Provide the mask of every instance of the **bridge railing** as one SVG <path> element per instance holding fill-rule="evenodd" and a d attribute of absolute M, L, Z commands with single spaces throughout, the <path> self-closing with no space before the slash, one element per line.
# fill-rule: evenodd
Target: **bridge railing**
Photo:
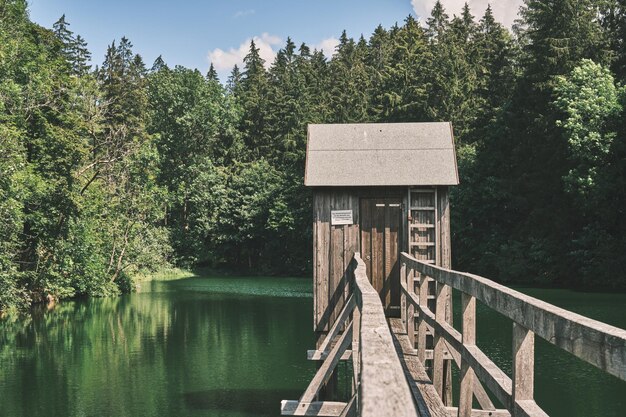
<path fill-rule="evenodd" d="M 366 274 L 366 267 L 358 252 L 354 257 L 346 273 L 349 283 L 350 292 L 342 310 L 317 350 L 308 352 L 309 359 L 323 361 L 303 395 L 296 401 L 282 400 L 281 415 L 350 416 L 377 417 L 416 417 L 417 413 L 410 388 L 394 346 L 392 337 L 378 292 L 371 285 Z M 351 399 L 347 402 L 324 401 L 319 399 L 321 389 L 330 379 L 339 361 L 352 359 L 353 381 L 353 390 Z"/>
<path fill-rule="evenodd" d="M 432 382 L 438 393 L 442 395 L 444 374 L 444 356 L 451 355 L 460 367 L 460 394 L 458 416 L 467 417 L 479 414 L 471 408 L 474 395 L 483 409 L 490 411 L 492 415 L 531 416 L 536 417 L 548 415 L 535 403 L 533 390 L 534 380 L 534 339 L 536 335 L 606 372 L 626 381 L 626 331 L 557 307 L 476 275 L 450 270 L 420 261 L 403 252 L 401 258 L 401 304 L 402 320 L 412 341 L 417 333 L 417 354 L 421 362 L 432 359 Z M 512 378 L 503 371 L 476 346 L 476 300 L 512 320 Z M 457 331 L 445 318 L 446 304 L 451 302 L 451 288 L 460 291 L 462 295 L 462 332 Z M 435 313 L 429 308 L 428 285 L 422 285 L 432 279 L 436 280 Z M 485 385 L 507 410 L 496 410 L 481 384 Z M 427 349 L 426 340 L 427 331 L 434 335 L 433 349 Z M 417 315 L 417 330 L 413 317 Z"/>
<path fill-rule="evenodd" d="M 413 402 L 413 397 L 406 379 L 403 369 L 396 352 L 379 293 L 373 288 L 366 275 L 366 267 L 358 252 L 353 259 L 354 269 L 354 295 L 356 299 L 357 308 L 353 322 L 359 330 L 354 333 L 353 346 L 353 356 L 357 345 L 358 359 L 356 369 L 360 373 L 359 394 L 359 415 L 365 417 L 400 416 L 415 417 L 417 412 Z"/>

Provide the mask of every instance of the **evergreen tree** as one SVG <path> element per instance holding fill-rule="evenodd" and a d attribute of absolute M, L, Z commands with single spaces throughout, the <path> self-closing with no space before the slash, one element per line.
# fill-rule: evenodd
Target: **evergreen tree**
<path fill-rule="evenodd" d="M 165 61 L 163 60 L 162 55 L 159 55 L 155 60 L 150 70 L 150 72 L 155 73 L 153 72 L 158 72 L 165 69 L 169 69 Z"/>
<path fill-rule="evenodd" d="M 246 116 L 241 119 L 239 128 L 241 132 L 244 143 L 250 155 L 250 159 L 257 159 L 261 157 L 266 156 L 270 153 L 270 146 L 269 139 L 264 135 L 266 95 L 268 86 L 268 76 L 264 66 L 265 62 L 259 55 L 259 50 L 256 46 L 254 40 L 251 40 L 249 52 L 244 58 L 244 67 L 236 97 L 236 99 L 242 111 Z"/>
<path fill-rule="evenodd" d="M 206 77 L 207 79 L 212 81 L 219 82 L 218 74 L 213 65 L 213 63 L 211 63 L 208 71 Z"/>
<path fill-rule="evenodd" d="M 71 60 L 73 68 L 75 74 L 80 76 L 88 74 L 91 69 L 91 65 L 89 63 L 91 59 L 91 53 L 88 49 L 87 42 L 78 34 L 72 46 L 72 55 Z"/>
<path fill-rule="evenodd" d="M 358 44 L 343 31 L 340 37 L 336 53 L 329 65 L 332 121 L 339 123 L 367 121 L 368 100 L 370 84 L 365 64 L 366 54 L 366 46 L 363 41 Z"/>
<path fill-rule="evenodd" d="M 445 33 L 449 25 L 449 17 L 446 13 L 444 8 L 440 0 L 437 0 L 431 12 L 430 17 L 426 20 L 427 30 L 428 37 L 436 41 L 443 33 Z"/>
<path fill-rule="evenodd" d="M 242 75 L 237 65 L 235 64 L 227 81 L 226 87 L 230 94 L 237 97 L 239 93 L 239 87 L 240 89 Z"/>

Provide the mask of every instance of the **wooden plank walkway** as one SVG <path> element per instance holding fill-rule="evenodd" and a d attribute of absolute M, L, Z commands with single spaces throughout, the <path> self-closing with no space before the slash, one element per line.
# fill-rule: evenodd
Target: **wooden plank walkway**
<path fill-rule="evenodd" d="M 534 400 L 534 345 L 535 335 L 608 373 L 626 381 L 626 331 L 570 312 L 518 292 L 485 278 L 440 267 L 416 259 L 405 253 L 401 254 L 401 318 L 387 318 L 378 293 L 368 281 L 365 264 L 356 252 L 347 274 L 351 291 L 327 336 L 318 349 L 308 352 L 309 359 L 319 361 L 319 370 L 300 399 L 282 402 L 282 415 L 392 417 L 548 417 Z M 476 346 L 476 304 L 477 300 L 511 319 L 513 370 L 511 378 Z M 351 365 L 352 395 L 345 402 L 325 401 L 320 398 L 323 386 L 328 382 L 342 359 Z M 455 362 L 460 370 L 459 405 L 454 407 L 442 393 L 446 371 L 444 361 Z M 460 291 L 462 298 L 462 331 L 457 331 L 443 314 L 452 291 Z M 497 399 L 505 408 L 496 409 L 489 395 Z M 435 300 L 431 299 L 428 288 L 435 284 Z M 474 408 L 474 398 L 481 408 Z"/>
<path fill-rule="evenodd" d="M 401 319 L 395 318 L 388 319 L 394 341 L 394 345 L 401 362 L 406 377 L 408 381 L 418 410 L 419 416 L 424 417 L 450 417 L 450 414 L 437 393 L 423 365 L 418 358 L 417 353 L 408 337 L 406 329 Z"/>

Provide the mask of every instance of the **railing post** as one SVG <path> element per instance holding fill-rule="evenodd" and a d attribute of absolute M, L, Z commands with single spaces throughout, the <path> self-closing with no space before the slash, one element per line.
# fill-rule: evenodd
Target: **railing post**
<path fill-rule="evenodd" d="M 433 384 L 441 399 L 443 397 L 444 367 L 444 350 L 445 340 L 439 332 L 435 332 L 434 342 L 433 365 L 432 369 L 433 379 Z M 448 298 L 449 287 L 441 283 L 437 282 L 436 289 L 436 305 L 435 318 L 438 323 L 446 323 L 446 305 Z"/>
<path fill-rule="evenodd" d="M 533 400 L 534 394 L 534 332 L 514 322 L 513 327 L 512 360 L 513 358 L 512 387 L 512 416 L 515 417 L 520 414 L 516 405 L 518 401 Z"/>
<path fill-rule="evenodd" d="M 426 355 L 426 339 L 427 325 L 421 312 L 418 316 L 418 338 L 417 342 L 418 348 L 418 357 L 423 366 L 425 365 Z M 418 297 L 420 306 L 427 308 L 429 283 L 426 275 L 420 273 L 419 276 Z"/>
<path fill-rule="evenodd" d="M 407 329 L 407 300 L 405 292 L 401 290 L 401 298 L 400 302 L 401 318 L 402 324 L 405 329 Z M 408 290 L 409 289 L 408 284 L 407 267 L 405 262 L 402 261 L 400 271 L 400 280 Z"/>
<path fill-rule="evenodd" d="M 458 413 L 458 417 L 472 417 L 472 412 L 473 392 L 474 372 L 467 362 L 461 358 L 461 371 L 460 394 Z M 464 345 L 475 345 L 476 341 L 476 298 L 462 292 L 462 341 Z"/>
<path fill-rule="evenodd" d="M 407 336 L 411 344 L 411 348 L 415 349 L 415 321 L 414 316 L 415 310 L 413 302 L 410 300 L 407 304 L 407 310 L 406 314 L 407 326 L 406 325 L 407 332 Z M 415 281 L 414 279 L 415 273 L 413 268 L 410 268 L 407 272 L 407 287 L 410 294 L 415 295 Z"/>
<path fill-rule="evenodd" d="M 361 300 L 357 298 L 355 307 L 352 314 L 352 354 L 353 376 L 353 394 L 357 394 L 360 378 L 360 340 L 361 318 Z M 356 296 L 356 292 L 352 294 Z"/>

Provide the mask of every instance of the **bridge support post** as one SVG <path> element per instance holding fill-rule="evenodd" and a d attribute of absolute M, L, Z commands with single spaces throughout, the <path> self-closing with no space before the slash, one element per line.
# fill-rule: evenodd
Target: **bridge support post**
<path fill-rule="evenodd" d="M 445 340 L 439 332 L 435 331 L 433 359 L 432 371 L 433 377 L 433 384 L 437 392 L 442 399 L 444 399 L 444 404 L 446 404 L 444 393 L 444 387 L 448 384 L 446 380 L 446 373 L 447 369 L 444 365 L 444 350 Z M 446 317 L 446 306 L 449 296 L 450 287 L 444 284 L 437 283 L 436 294 L 436 304 L 435 317 L 437 322 L 442 323 L 447 322 Z"/>
<path fill-rule="evenodd" d="M 402 324 L 405 329 L 407 328 L 407 303 L 406 294 L 401 290 L 400 302 L 401 318 Z M 405 284 L 408 289 L 408 280 L 406 263 L 402 262 L 400 269 L 400 278 L 401 282 Z"/>
<path fill-rule="evenodd" d="M 426 356 L 426 340 L 427 324 L 420 312 L 418 318 L 418 339 L 417 343 L 418 357 L 421 364 L 425 366 Z M 423 307 L 427 307 L 428 299 L 428 289 L 429 287 L 427 275 L 417 273 L 419 274 L 418 295 L 419 305 Z"/>
<path fill-rule="evenodd" d="M 410 342 L 413 349 L 415 349 L 415 308 L 412 302 L 407 304 L 406 319 L 407 321 L 406 326 L 407 336 Z M 415 288 L 415 274 L 413 269 L 408 269 L 407 274 L 406 281 L 406 285 L 410 294 L 414 294 Z"/>
<path fill-rule="evenodd" d="M 520 415 L 517 404 L 520 401 L 533 401 L 534 397 L 534 332 L 514 322 L 513 327 L 512 360 L 513 358 L 512 380 L 512 385 L 513 417 Z"/>
<path fill-rule="evenodd" d="M 460 394 L 458 414 L 459 417 L 472 417 L 473 386 L 475 375 L 473 370 L 466 360 L 461 357 L 461 371 Z M 476 341 L 476 298 L 464 293 L 462 295 L 462 341 L 464 345 L 475 345 Z"/>

